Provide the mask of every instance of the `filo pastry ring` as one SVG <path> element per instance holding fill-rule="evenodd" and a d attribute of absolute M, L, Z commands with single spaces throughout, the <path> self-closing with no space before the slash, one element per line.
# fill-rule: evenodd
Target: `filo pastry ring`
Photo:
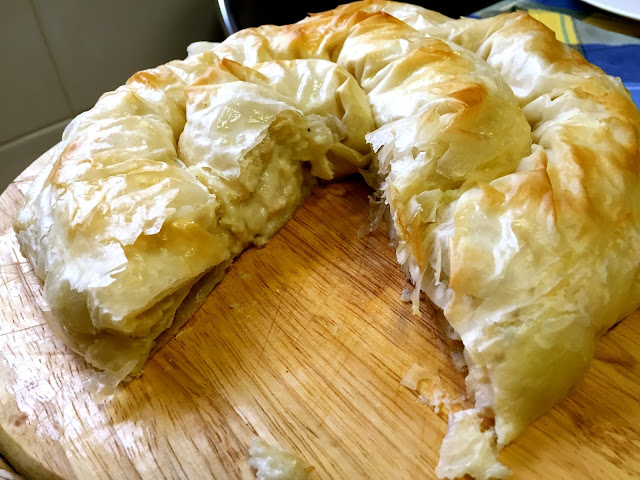
<path fill-rule="evenodd" d="M 552 32 L 522 12 L 481 20 L 454 20 L 416 6 L 392 2 L 368 1 L 344 5 L 284 27 L 265 26 L 238 32 L 220 44 L 193 43 L 186 59 L 134 74 L 125 85 L 102 96 L 95 107 L 77 117 L 66 129 L 61 142 L 47 154 L 52 159 L 31 187 L 15 224 L 21 248 L 42 281 L 61 338 L 98 370 L 95 384 L 106 390 L 140 373 L 147 358 L 180 328 L 223 275 L 235 256 L 251 244 L 262 245 L 291 217 L 318 179 L 329 180 L 361 171 L 388 211 L 390 233 L 400 265 L 416 287 L 413 297 L 415 309 L 422 291 L 442 310 L 464 348 L 468 389 L 476 408 L 452 414 L 437 473 L 441 476 L 505 477 L 509 471 L 496 461 L 496 452 L 560 399 L 586 374 L 597 338 L 640 304 L 638 137 L 640 115 L 623 85 L 556 40 Z M 495 420 L 489 429 L 480 428 L 483 417 Z"/>

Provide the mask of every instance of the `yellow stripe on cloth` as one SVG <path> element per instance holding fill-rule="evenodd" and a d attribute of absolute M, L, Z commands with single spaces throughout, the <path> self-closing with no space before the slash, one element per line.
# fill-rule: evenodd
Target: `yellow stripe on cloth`
<path fill-rule="evenodd" d="M 558 40 L 568 44 L 574 45 L 578 44 L 578 40 L 574 26 L 572 17 L 568 15 L 550 11 L 542 10 L 529 10 L 528 12 L 531 16 L 545 25 L 549 28 L 554 31 Z"/>

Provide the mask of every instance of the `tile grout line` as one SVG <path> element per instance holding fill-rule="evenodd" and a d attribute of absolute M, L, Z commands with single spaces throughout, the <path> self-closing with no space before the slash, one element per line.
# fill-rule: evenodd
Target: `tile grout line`
<path fill-rule="evenodd" d="M 29 0 L 29 4 L 31 8 L 42 39 L 43 39 L 47 53 L 52 64 L 59 84 L 72 117 L 76 115 L 69 93 L 65 85 L 54 55 L 50 47 L 49 42 L 44 30 L 42 21 L 34 4 L 34 0 Z"/>
<path fill-rule="evenodd" d="M 17 137 L 13 138 L 6 142 L 0 145 L 0 149 L 11 146 L 13 144 L 27 140 L 31 137 L 35 137 L 39 135 L 48 130 L 56 128 L 68 123 L 75 117 L 71 116 L 54 122 L 45 126 L 32 130 Z"/>

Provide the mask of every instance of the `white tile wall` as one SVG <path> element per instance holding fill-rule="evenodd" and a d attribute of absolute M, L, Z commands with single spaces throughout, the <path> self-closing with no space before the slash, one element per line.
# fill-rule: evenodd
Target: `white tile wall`
<path fill-rule="evenodd" d="M 67 101 L 61 84 L 58 79 L 54 64 L 50 58 L 47 46 L 36 21 L 31 4 L 27 1 L 0 0 L 0 61 L 1 68 L 0 73 L 0 145 L 72 115 L 71 108 Z"/>
<path fill-rule="evenodd" d="M 186 56 L 186 44 L 211 35 L 211 29 L 215 21 L 216 2 L 199 0 L 120 0 L 98 1 L 74 0 L 33 0 L 35 10 L 69 96 L 74 111 L 83 111 L 94 105 L 100 93 L 113 89 L 122 84 L 134 73 L 142 69 L 154 67 L 169 60 Z"/>
<path fill-rule="evenodd" d="M 75 115 L 91 107 L 101 94 L 122 84 L 133 72 L 161 64 L 175 58 L 184 58 L 188 43 L 200 40 L 220 40 L 222 35 L 216 2 L 212 0 L 116 0 L 102 1 L 68 0 L 0 0 L 0 134 L 0 192 L 29 164 L 57 142 L 65 125 Z"/>

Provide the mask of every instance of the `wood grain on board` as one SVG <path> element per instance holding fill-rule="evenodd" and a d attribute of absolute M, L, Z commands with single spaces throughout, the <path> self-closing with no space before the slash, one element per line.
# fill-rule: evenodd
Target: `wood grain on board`
<path fill-rule="evenodd" d="M 305 204 L 265 248 L 245 251 L 179 335 L 151 359 L 141 377 L 120 388 L 111 400 L 99 404 L 86 392 L 84 381 L 91 371 L 79 357 L 67 350 L 47 326 L 48 311 L 40 283 L 21 254 L 11 226 L 25 192 L 42 165 L 42 159 L 22 174 L 0 197 L 0 452 L 24 478 L 103 479 L 254 478 L 247 463 L 249 443 L 256 435 L 295 452 L 315 467 L 313 478 L 378 479 L 434 478 L 440 443 L 446 429 L 447 409 L 435 412 L 399 382 L 414 363 L 434 369 L 434 380 L 454 399 L 464 395 L 464 375 L 453 367 L 433 308 L 424 301 L 419 317 L 399 298 L 405 283 L 383 228 L 359 239 L 356 231 L 367 222 L 369 190 L 356 179 L 317 188 Z M 584 382 L 501 453 L 501 459 L 514 471 L 514 478 L 565 478 L 628 479 L 640 476 L 640 324 L 637 311 L 602 338 L 591 371 Z"/>

